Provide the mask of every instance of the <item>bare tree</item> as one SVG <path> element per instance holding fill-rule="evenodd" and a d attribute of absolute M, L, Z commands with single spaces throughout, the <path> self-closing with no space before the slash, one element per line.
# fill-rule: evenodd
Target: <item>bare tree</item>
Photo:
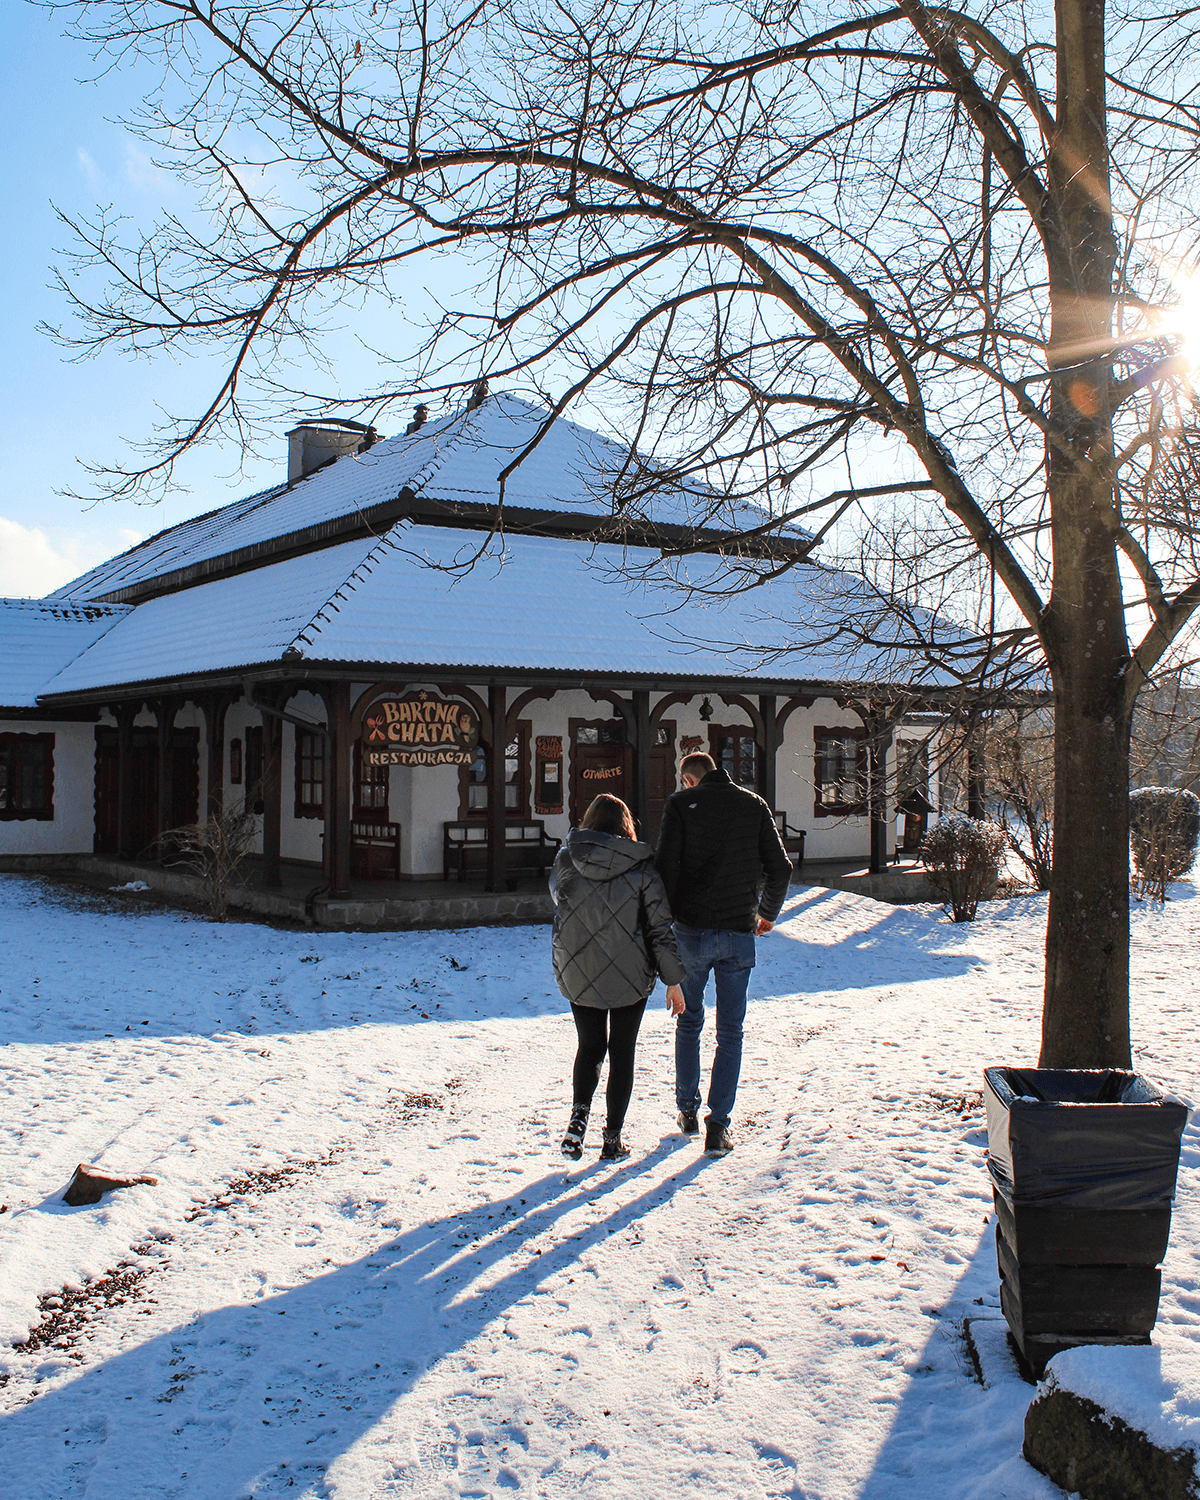
<path fill-rule="evenodd" d="M 1157 675 L 1139 696 L 1132 727 L 1131 783 L 1135 787 L 1159 785 L 1194 791 L 1200 790 L 1200 685 L 1193 679 L 1191 663 L 1180 663 Z"/>
<path fill-rule="evenodd" d="M 988 726 L 986 741 L 987 786 L 993 800 L 996 819 L 1038 890 L 1050 890 L 1053 864 L 1054 753 L 1054 728 L 1052 715 L 1046 710 L 1017 709 L 998 714 Z"/>
<path fill-rule="evenodd" d="M 965 569 L 985 606 L 969 682 L 1015 651 L 1043 659 L 1053 687 L 1056 728 L 1054 869 L 1048 919 L 1042 1061 L 1048 1065 L 1128 1065 L 1128 733 L 1137 693 L 1200 602 L 1193 519 L 1163 475 L 1180 458 L 1192 408 L 1182 291 L 1195 254 L 1194 168 L 1200 131 L 1189 11 L 1106 13 L 1101 0 L 983 6 L 975 13 L 909 0 L 879 9 L 745 0 L 722 7 L 628 0 L 469 0 L 459 9 L 403 0 L 73 0 L 78 33 L 156 81 L 140 123 L 162 162 L 205 191 L 208 215 L 169 219 L 128 246 L 111 220 L 75 224 L 82 255 L 65 285 L 84 321 L 80 351 L 213 349 L 226 361 L 209 406 L 164 431 L 140 468 L 98 476 L 125 495 L 168 481 L 179 452 L 203 438 L 248 437 L 278 389 L 283 357 L 306 352 L 339 304 L 412 286 L 420 258 L 455 250 L 481 268 L 477 285 L 434 318 L 412 358 L 356 404 L 372 417 L 391 399 L 447 396 L 481 376 L 534 386 L 554 417 L 583 402 L 612 412 L 631 455 L 612 483 L 614 515 L 651 507 L 664 484 L 746 528 L 739 501 L 765 507 L 757 541 L 788 517 L 833 540 L 828 522 L 848 506 L 887 565 L 897 496 L 912 496 L 915 522 L 940 534 L 926 566 L 887 582 L 923 624 L 917 652 Z M 776 565 L 747 548 L 740 582 L 752 583 Z"/>

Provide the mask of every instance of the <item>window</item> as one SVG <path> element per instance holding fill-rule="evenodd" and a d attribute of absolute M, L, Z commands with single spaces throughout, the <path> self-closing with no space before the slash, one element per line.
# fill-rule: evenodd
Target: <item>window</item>
<path fill-rule="evenodd" d="M 55 736 L 51 734 L 0 734 L 0 819 L 9 820 L 29 819 L 53 820 L 53 753 Z"/>
<path fill-rule="evenodd" d="M 624 719 L 614 719 L 597 725 L 580 725 L 575 732 L 575 741 L 577 745 L 590 747 L 626 745 L 626 725 Z"/>
<path fill-rule="evenodd" d="M 324 816 L 324 778 L 325 744 L 323 735 L 297 728 L 296 732 L 295 817 L 302 818 Z"/>
<path fill-rule="evenodd" d="M 518 726 L 517 734 L 505 749 L 505 809 L 507 817 L 528 817 L 530 724 L 523 720 Z M 477 747 L 474 760 L 470 766 L 462 769 L 460 784 L 460 818 L 486 816 L 488 808 L 491 747 L 481 741 Z"/>
<path fill-rule="evenodd" d="M 234 785 L 241 785 L 243 778 L 243 747 L 241 738 L 234 738 L 230 740 L 229 751 L 230 773 L 230 782 Z"/>
<path fill-rule="evenodd" d="M 710 753 L 719 768 L 725 770 L 733 782 L 754 791 L 758 790 L 758 763 L 757 746 L 753 731 L 749 726 L 735 726 L 731 727 L 709 726 Z"/>
<path fill-rule="evenodd" d="M 354 816 L 356 820 L 377 823 L 387 823 L 388 816 L 390 765 L 372 765 L 366 761 L 361 740 L 355 742 L 354 753 L 355 781 L 354 786 Z"/>
<path fill-rule="evenodd" d="M 841 728 L 815 728 L 815 816 L 865 813 L 865 797 L 864 730 Z"/>
<path fill-rule="evenodd" d="M 562 736 L 537 736 L 536 745 L 535 810 L 538 815 L 553 815 L 563 812 L 563 769 L 564 761 Z"/>

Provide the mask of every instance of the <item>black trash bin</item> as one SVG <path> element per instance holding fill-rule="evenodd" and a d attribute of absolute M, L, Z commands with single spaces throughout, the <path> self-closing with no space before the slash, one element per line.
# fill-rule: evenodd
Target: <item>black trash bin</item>
<path fill-rule="evenodd" d="M 984 1078 L 1002 1308 L 1014 1338 L 1033 1375 L 1039 1378 L 1055 1352 L 1081 1344 L 1146 1344 L 1155 1325 L 1161 1286 L 1159 1266 L 1167 1246 L 1182 1134 L 1189 1108 L 1133 1073 L 1113 1070 L 986 1068 Z"/>

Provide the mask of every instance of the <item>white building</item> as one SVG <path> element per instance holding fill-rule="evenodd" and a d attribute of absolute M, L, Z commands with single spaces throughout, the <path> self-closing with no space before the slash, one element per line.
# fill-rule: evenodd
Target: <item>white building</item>
<path fill-rule="evenodd" d="M 82 854 L 153 857 L 159 832 L 243 804 L 261 813 L 262 884 L 279 884 L 282 861 L 322 868 L 334 902 L 365 882 L 482 877 L 493 891 L 544 860 L 599 789 L 623 796 L 651 840 L 683 752 L 701 748 L 767 798 L 810 859 L 872 856 L 876 868 L 894 849 L 894 821 L 880 796 L 868 816 L 868 764 L 896 755 L 887 706 L 915 688 L 904 672 L 829 645 L 766 655 L 754 648 L 779 645 L 781 620 L 830 621 L 854 581 L 804 561 L 806 535 L 778 524 L 758 543 L 764 553 L 799 564 L 761 589 L 705 594 L 730 582 L 730 529 L 694 497 L 656 498 L 653 516 L 613 514 L 603 486 L 626 456 L 615 444 L 561 419 L 506 482 L 502 535 L 495 534 L 499 473 L 538 430 L 544 413 L 512 397 L 493 397 L 459 415 L 369 445 L 362 432 L 320 423 L 293 432 L 289 481 L 164 532 L 96 568 L 46 600 L 0 602 L 0 861 Z M 635 580 L 677 543 L 698 547 L 685 563 L 696 593 Z M 917 686 L 928 708 L 950 691 L 929 675 Z"/>

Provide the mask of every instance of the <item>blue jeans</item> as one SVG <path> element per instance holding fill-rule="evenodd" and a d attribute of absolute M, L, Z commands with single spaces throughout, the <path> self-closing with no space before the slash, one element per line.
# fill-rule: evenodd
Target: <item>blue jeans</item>
<path fill-rule="evenodd" d="M 674 930 L 681 958 L 687 972 L 682 984 L 686 1010 L 677 1018 L 675 1046 L 677 1107 L 683 1112 L 700 1109 L 700 1037 L 704 1022 L 704 993 L 710 971 L 714 975 L 716 1006 L 716 1046 L 709 1088 L 707 1126 L 724 1129 L 730 1123 L 740 1073 L 743 1027 L 749 978 L 755 962 L 755 939 L 750 932 L 694 929 L 675 923 Z"/>

